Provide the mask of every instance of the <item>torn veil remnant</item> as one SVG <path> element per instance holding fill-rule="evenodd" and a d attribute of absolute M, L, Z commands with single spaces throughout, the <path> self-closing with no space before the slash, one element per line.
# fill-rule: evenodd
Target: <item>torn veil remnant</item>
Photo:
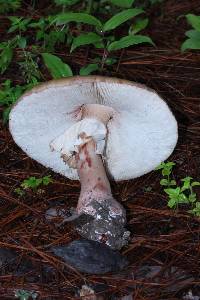
<path fill-rule="evenodd" d="M 126 221 L 124 208 L 112 197 L 110 186 L 106 173 L 116 181 L 135 178 L 151 171 L 170 155 L 177 143 L 177 123 L 172 113 L 165 102 L 153 91 L 148 89 L 144 86 L 124 80 L 97 76 L 83 76 L 51 81 L 34 88 L 23 96 L 12 109 L 10 116 L 10 130 L 16 143 L 30 156 L 39 162 L 71 179 L 81 179 L 81 191 L 75 216 L 76 227 L 80 234 L 87 238 L 102 242 L 115 249 L 120 249 L 127 241 L 128 232 L 123 228 Z M 84 223 L 84 218 L 78 219 L 83 215 L 92 217 Z M 81 219 L 82 225 L 78 225 L 77 221 Z M 50 145 L 55 151 L 50 152 Z"/>

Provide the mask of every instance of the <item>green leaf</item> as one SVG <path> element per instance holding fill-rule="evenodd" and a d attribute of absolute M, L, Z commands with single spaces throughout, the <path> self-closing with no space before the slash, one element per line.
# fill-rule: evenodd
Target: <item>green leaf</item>
<path fill-rule="evenodd" d="M 176 185 L 176 181 L 175 180 L 171 180 L 169 183 L 170 186 L 172 186 Z"/>
<path fill-rule="evenodd" d="M 200 16 L 199 16 L 192 14 L 187 14 L 186 16 L 188 23 L 192 25 L 192 27 L 198 31 L 200 31 Z"/>
<path fill-rule="evenodd" d="M 86 76 L 92 73 L 93 72 L 98 70 L 99 69 L 99 65 L 97 64 L 88 64 L 86 67 L 82 67 L 80 70 L 79 74 L 82 76 Z"/>
<path fill-rule="evenodd" d="M 95 17 L 85 13 L 75 13 L 72 12 L 68 13 L 64 13 L 59 15 L 55 18 L 53 22 L 56 22 L 57 25 L 61 25 L 66 24 L 70 22 L 82 23 L 86 24 L 93 25 L 99 28 L 102 28 L 102 25 L 100 21 Z"/>
<path fill-rule="evenodd" d="M 54 182 L 53 181 L 51 177 L 51 175 L 47 175 L 49 176 L 44 176 L 42 179 L 42 184 L 46 186 L 50 183 Z"/>
<path fill-rule="evenodd" d="M 197 199 L 196 193 L 191 193 L 189 196 L 189 202 L 194 203 Z"/>
<path fill-rule="evenodd" d="M 169 184 L 168 180 L 166 179 L 161 179 L 160 181 L 160 185 L 164 186 L 168 186 Z"/>
<path fill-rule="evenodd" d="M 171 174 L 172 169 L 175 164 L 174 162 L 163 162 L 154 170 L 162 170 L 162 174 L 163 176 L 167 176 Z"/>
<path fill-rule="evenodd" d="M 0 71 L 1 71 L 0 73 L 3 74 L 6 70 L 11 62 L 13 55 L 13 49 L 8 46 L 4 49 L 3 50 L 0 55 Z"/>
<path fill-rule="evenodd" d="M 177 206 L 175 205 L 177 204 L 175 199 L 171 199 L 168 201 L 168 205 L 167 203 L 168 207 L 172 208 Z"/>
<path fill-rule="evenodd" d="M 76 48 L 84 45 L 93 44 L 97 43 L 102 41 L 102 37 L 96 34 L 97 33 L 89 32 L 91 33 L 83 34 L 82 34 L 77 37 L 73 39 L 73 41 L 70 51 L 71 52 L 76 49 Z"/>
<path fill-rule="evenodd" d="M 184 182 L 190 183 L 193 178 L 190 176 L 188 176 L 182 179 L 180 180 Z"/>
<path fill-rule="evenodd" d="M 18 44 L 19 48 L 23 48 L 22 49 L 26 48 L 27 42 L 26 38 L 24 37 L 20 37 L 18 40 Z"/>
<path fill-rule="evenodd" d="M 196 181 L 192 182 L 191 186 L 193 187 L 196 186 L 200 186 L 200 182 Z"/>
<path fill-rule="evenodd" d="M 163 176 L 167 176 L 171 174 L 171 168 L 169 167 L 170 168 L 166 167 L 162 169 L 162 174 Z"/>
<path fill-rule="evenodd" d="M 174 189 L 172 188 L 164 189 L 165 193 L 166 193 L 171 197 L 178 197 L 180 193 L 180 187 L 175 188 Z"/>
<path fill-rule="evenodd" d="M 154 169 L 156 170 L 160 170 L 164 168 L 165 164 L 164 162 L 161 162 L 160 165 L 159 165 Z"/>
<path fill-rule="evenodd" d="M 144 10 L 137 8 L 133 8 L 135 9 L 128 9 L 121 12 L 117 14 L 110 19 L 104 24 L 103 29 L 104 32 L 115 29 L 117 27 L 123 23 L 136 16 L 144 12 L 142 11 Z"/>
<path fill-rule="evenodd" d="M 31 188 L 35 189 L 36 188 L 42 183 L 42 179 L 38 179 L 35 177 L 29 177 L 28 179 L 24 180 L 22 184 L 21 185 L 22 188 L 26 189 Z"/>
<path fill-rule="evenodd" d="M 18 25 L 13 25 L 13 26 L 9 28 L 8 33 L 11 33 L 17 30 L 18 29 Z"/>
<path fill-rule="evenodd" d="M 44 60 L 44 62 L 46 66 L 49 70 L 53 78 L 57 79 L 57 78 L 73 76 L 71 68 L 66 64 L 58 57 L 54 55 L 47 53 L 43 53 L 41 54 Z"/>
<path fill-rule="evenodd" d="M 195 39 L 200 40 L 200 32 L 196 30 L 190 30 L 186 32 L 185 35 L 190 38 L 193 39 Z"/>
<path fill-rule="evenodd" d="M 144 29 L 148 25 L 149 21 L 149 19 L 147 18 L 143 19 L 138 20 L 135 24 L 134 24 L 130 27 L 129 32 L 130 36 L 132 34 L 135 34 Z"/>
<path fill-rule="evenodd" d="M 4 125 L 8 122 L 9 118 L 10 110 L 11 112 L 11 107 L 6 107 L 8 108 L 4 109 L 3 114 L 3 125 Z"/>
<path fill-rule="evenodd" d="M 181 49 L 182 52 L 188 49 L 197 50 L 199 50 L 200 48 L 200 40 L 194 39 L 188 39 L 182 44 Z"/>
<path fill-rule="evenodd" d="M 188 202 L 188 198 L 184 193 L 180 193 L 182 194 L 179 194 L 178 201 L 180 203 L 184 203 L 188 204 L 189 200 Z"/>
<path fill-rule="evenodd" d="M 186 191 L 184 190 L 190 189 L 192 177 L 188 177 L 190 176 L 186 177 L 183 179 L 180 180 L 184 183 L 182 187 L 181 186 L 181 191 Z"/>
<path fill-rule="evenodd" d="M 195 205 L 196 205 L 195 208 L 194 207 L 191 211 L 190 209 L 189 212 L 199 217 L 200 215 L 200 202 L 196 202 Z"/>
<path fill-rule="evenodd" d="M 153 41 L 148 36 L 138 35 L 128 35 L 130 36 L 126 36 L 117 41 L 114 42 L 109 45 L 107 50 L 110 51 L 118 50 L 124 48 L 134 45 L 140 44 L 143 43 L 151 43 L 149 44 L 154 45 Z"/>
<path fill-rule="evenodd" d="M 134 0 L 110 0 L 111 3 L 117 6 L 125 8 L 130 8 L 134 2 Z"/>
<path fill-rule="evenodd" d="M 17 188 L 13 191 L 20 196 L 24 196 L 25 194 L 25 193 L 21 188 Z"/>

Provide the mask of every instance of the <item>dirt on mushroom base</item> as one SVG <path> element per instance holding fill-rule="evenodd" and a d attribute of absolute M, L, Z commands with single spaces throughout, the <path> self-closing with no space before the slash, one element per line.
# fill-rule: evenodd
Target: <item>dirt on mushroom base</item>
<path fill-rule="evenodd" d="M 96 276 L 87 276 L 87 283 L 94 282 L 106 283 L 107 299 L 118 295 L 126 295 L 132 285 L 136 299 L 182 299 L 192 288 L 192 294 L 198 296 L 200 292 L 194 282 L 199 282 L 199 260 L 198 256 L 199 234 L 199 220 L 189 217 L 183 208 L 175 213 L 166 207 L 166 201 L 159 185 L 159 175 L 154 172 L 136 180 L 119 184 L 113 184 L 113 193 L 119 201 L 123 200 L 123 205 L 127 208 L 129 228 L 132 233 L 132 241 L 123 252 L 129 256 L 130 264 L 126 271 L 116 275 Z M 76 290 L 71 284 L 80 288 L 85 282 L 80 276 L 71 272 L 65 273 L 65 278 L 60 273 L 62 269 L 58 262 L 53 262 L 56 267 L 53 275 L 50 271 L 41 274 L 39 265 L 41 260 L 53 263 L 49 257 L 44 257 L 46 250 L 45 246 L 57 243 L 68 243 L 78 237 L 70 227 L 58 229 L 51 226 L 44 221 L 43 214 L 49 204 L 55 201 L 68 200 L 69 208 L 76 205 L 79 193 L 79 185 L 75 182 L 68 181 L 53 173 L 54 183 L 46 189 L 43 194 L 27 193 L 25 198 L 18 199 L 12 191 L 24 179 L 30 176 L 41 176 L 47 170 L 28 158 L 14 143 L 10 137 L 7 129 L 2 127 L 0 133 L 0 151 L 1 167 L 0 171 L 1 205 L 0 219 L 1 229 L 1 243 L 7 247 L 11 246 L 18 250 L 19 258 L 23 259 L 31 254 L 31 259 L 37 268 L 32 270 L 31 278 L 27 276 L 16 277 L 11 282 L 11 276 L 2 275 L 0 279 L 0 290 L 2 299 L 12 299 L 16 288 L 34 289 L 38 291 L 42 299 L 74 299 Z M 170 159 L 177 163 L 175 174 L 177 178 L 183 178 L 186 174 L 198 179 L 200 166 L 199 145 L 200 138 L 199 113 L 199 78 L 200 56 L 199 52 L 187 53 L 181 55 L 178 49 L 183 39 L 186 26 L 183 18 L 177 22 L 177 17 L 192 11 L 196 14 L 200 14 L 199 2 L 195 0 L 187 1 L 177 1 L 172 0 L 163 2 L 162 9 L 152 10 L 151 15 L 152 24 L 150 28 L 150 34 L 158 46 L 157 50 L 151 50 L 145 47 L 137 49 L 129 49 L 118 54 L 121 58 L 117 72 L 115 65 L 103 74 L 121 77 L 143 83 L 157 90 L 167 101 L 175 113 L 179 123 L 180 133 L 179 143 L 174 153 Z M 160 268 L 155 279 L 142 277 L 146 282 L 134 277 L 140 267 L 147 265 L 155 266 L 155 261 Z M 75 69 L 83 65 L 87 58 L 84 50 L 74 54 L 70 59 Z M 185 270 L 187 276 L 186 281 L 179 277 L 179 281 L 184 284 L 175 290 L 169 288 L 177 285 L 177 273 L 170 272 L 172 266 Z M 23 80 L 17 73 L 14 65 L 12 70 L 0 79 L 12 78 L 16 84 Z M 49 1 L 40 1 L 41 15 L 48 5 Z M 90 50 L 88 60 L 96 54 L 96 50 Z M 163 271 L 168 269 L 169 277 L 164 278 Z M 22 278 L 29 279 L 27 283 L 23 283 Z M 36 269 L 40 275 L 40 280 L 36 275 Z M 25 6 L 21 13 L 27 13 Z M 67 53 L 59 51 L 62 56 Z"/>

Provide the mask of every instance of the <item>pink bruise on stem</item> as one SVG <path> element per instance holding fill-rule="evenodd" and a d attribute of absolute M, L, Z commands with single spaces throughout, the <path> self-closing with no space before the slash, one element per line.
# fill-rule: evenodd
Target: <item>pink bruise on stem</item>
<path fill-rule="evenodd" d="M 76 163 L 77 169 L 81 184 L 81 190 L 77 207 L 78 214 L 82 213 L 93 214 L 95 213 L 94 208 L 89 204 L 94 200 L 100 203 L 112 197 L 111 187 L 108 179 L 106 173 L 101 156 L 95 153 L 95 142 L 91 139 L 89 142 L 79 147 L 79 151 L 76 155 Z M 111 209 L 111 213 L 117 215 L 122 215 L 122 210 L 117 201 L 116 201 Z"/>

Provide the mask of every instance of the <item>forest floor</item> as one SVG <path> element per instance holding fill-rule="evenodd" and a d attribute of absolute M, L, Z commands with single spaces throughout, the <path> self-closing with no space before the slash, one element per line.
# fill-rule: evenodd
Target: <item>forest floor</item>
<path fill-rule="evenodd" d="M 133 291 L 133 299 L 141 300 L 182 299 L 190 289 L 194 295 L 200 296 L 200 219 L 189 214 L 187 207 L 183 206 L 173 210 L 167 207 L 167 199 L 159 182 L 161 178 L 160 172 L 154 171 L 140 178 L 120 183 L 112 182 L 112 188 L 115 198 L 123 204 L 127 211 L 128 228 L 131 232 L 131 239 L 128 245 L 121 252 L 128 257 L 130 263 L 126 270 L 116 274 L 96 275 L 81 275 L 69 270 L 63 270 L 62 261 L 56 261 L 48 253 L 48 247 L 58 244 L 66 244 L 78 237 L 72 226 L 65 226 L 59 229 L 45 221 L 44 214 L 50 203 L 62 199 L 68 203 L 69 207 L 76 206 L 80 190 L 79 182 L 71 181 L 47 169 L 31 159 L 15 144 L 9 132 L 8 126 L 0 123 L 0 246 L 17 250 L 16 270 L 8 273 L 8 268 L 3 270 L 0 279 L 0 299 L 15 299 L 14 294 L 17 289 L 24 289 L 37 291 L 41 299 L 76 299 L 75 290 L 83 284 L 94 284 L 101 283 L 105 285 L 106 299 L 114 299 L 114 296 L 121 296 Z M 102 71 L 101 75 L 117 77 L 145 84 L 159 93 L 166 101 L 172 110 L 178 122 L 179 130 L 179 140 L 174 152 L 169 159 L 177 164 L 172 172 L 178 183 L 182 177 L 191 176 L 198 181 L 200 177 L 200 51 L 188 51 L 181 54 L 180 47 L 185 39 L 184 32 L 189 29 L 185 18 L 180 16 L 189 13 L 200 15 L 200 6 L 198 0 L 167 0 L 146 10 L 151 23 L 146 31 L 156 44 L 156 48 L 144 45 L 125 49 L 116 53 L 117 63 Z M 102 55 L 102 51 L 89 47 L 87 51 L 81 49 L 70 54 L 57 49 L 57 54 L 72 67 L 74 74 L 97 54 Z M 28 191 L 24 197 L 18 197 L 14 191 L 23 180 L 33 176 L 39 177 L 51 174 L 53 181 L 40 194 Z M 23 79 L 16 66 L 13 62 L 11 66 L 0 78 L 1 83 L 10 78 L 15 84 L 23 84 Z M 25 270 L 16 271 L 19 264 L 27 258 L 33 261 L 29 271 Z M 40 16 L 45 15 L 48 1 L 41 1 L 34 14 Z M 1 18 L 0 41 L 5 40 L 5 31 L 8 27 L 7 19 Z M 17 11 L 18 15 L 28 15 L 29 5 L 25 3 L 22 8 Z M 54 272 L 42 271 L 40 266 L 45 263 L 54 267 Z M 154 275 L 149 276 L 146 268 L 150 268 Z M 48 73 L 44 79 L 50 79 Z"/>

